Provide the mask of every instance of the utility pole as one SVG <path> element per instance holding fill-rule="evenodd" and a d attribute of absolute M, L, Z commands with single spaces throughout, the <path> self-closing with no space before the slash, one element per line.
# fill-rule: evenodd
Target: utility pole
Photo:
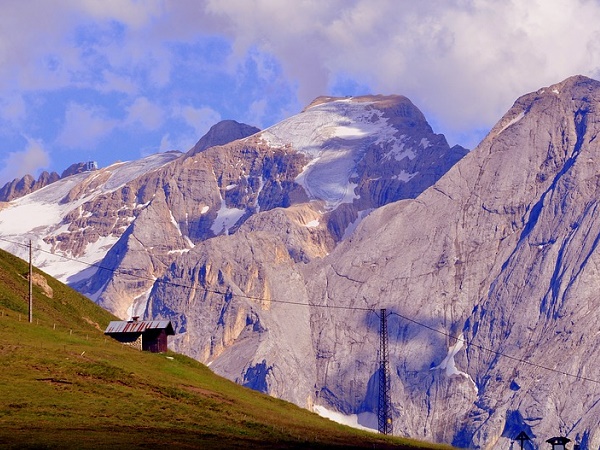
<path fill-rule="evenodd" d="M 32 242 L 30 238 L 29 243 L 29 309 L 29 323 L 32 323 L 33 319 L 33 311 L 32 313 L 33 305 L 33 298 L 32 287 L 33 283 L 32 279 L 33 277 L 32 254 Z"/>
<path fill-rule="evenodd" d="M 390 378 L 388 352 L 387 317 L 386 308 L 380 310 L 380 356 L 379 379 L 378 419 L 378 432 L 387 435 L 393 433 L 393 427 L 391 413 Z"/>

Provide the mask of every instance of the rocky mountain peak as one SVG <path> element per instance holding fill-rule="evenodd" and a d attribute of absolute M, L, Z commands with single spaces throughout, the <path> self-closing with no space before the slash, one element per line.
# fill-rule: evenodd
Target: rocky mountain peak
<path fill-rule="evenodd" d="M 600 344 L 593 336 L 600 318 L 597 295 L 598 281 L 600 221 L 598 213 L 600 148 L 595 140 L 600 130 L 600 83 L 578 76 L 520 97 L 481 144 L 414 200 L 392 203 L 372 212 L 360 225 L 350 240 L 343 242 L 309 272 L 311 299 L 318 301 L 320 292 L 327 292 L 327 299 L 362 306 L 362 298 L 371 305 L 386 306 L 396 314 L 390 327 L 393 382 L 392 402 L 402 429 L 395 432 L 426 436 L 467 448 L 507 448 L 515 430 L 528 430 L 537 437 L 536 448 L 546 444 L 539 437 L 552 435 L 559 429 L 586 448 L 600 447 L 598 396 L 587 395 L 597 382 L 580 379 L 579 373 L 592 380 L 600 380 L 600 369 L 594 356 Z M 348 387 L 337 381 L 353 368 L 355 358 L 334 347 L 332 336 L 348 334 L 352 343 L 371 336 L 364 328 L 365 318 L 347 314 L 331 314 L 315 348 L 331 353 L 325 365 L 317 358 L 317 370 L 332 399 L 347 408 L 341 399 L 352 402 Z M 344 359 L 341 369 L 332 374 L 330 368 Z"/>
<path fill-rule="evenodd" d="M 582 118 L 590 113 L 595 113 L 598 109 L 596 102 L 600 88 L 600 82 L 581 75 L 577 75 L 550 86 L 541 88 L 534 92 L 521 96 L 491 130 L 488 136 L 482 143 L 487 143 L 487 139 L 493 139 L 510 128 L 512 132 L 523 126 L 529 121 L 523 119 L 529 117 L 533 118 L 541 125 L 547 126 L 554 125 L 559 126 L 558 122 L 562 121 L 565 113 L 571 118 L 576 116 Z M 539 117 L 545 118 L 541 123 Z"/>
<path fill-rule="evenodd" d="M 411 268 L 395 273 L 391 284 L 377 272 L 404 254 L 412 255 L 418 245 L 427 254 L 426 242 L 439 238 L 434 230 L 409 242 L 404 237 L 423 227 L 407 222 L 402 229 L 394 226 L 402 208 L 382 222 L 370 218 L 387 205 L 406 204 L 430 188 L 468 152 L 460 147 L 449 148 L 444 135 L 434 133 L 421 112 L 404 96 L 373 96 L 318 99 L 303 111 L 249 137 L 254 130 L 231 121 L 218 125 L 187 155 L 159 154 L 102 169 L 93 175 L 82 173 L 67 177 L 49 188 L 14 202 L 0 212 L 0 232 L 8 238 L 32 238 L 36 244 L 51 251 L 42 255 L 45 270 L 67 280 L 71 285 L 122 318 L 134 316 L 170 318 L 176 326 L 175 349 L 210 364 L 214 371 L 247 385 L 307 406 L 315 404 L 348 413 L 373 412 L 372 351 L 364 346 L 377 340 L 372 316 L 343 317 L 317 307 L 360 304 L 363 308 L 400 287 L 404 290 Z M 387 235 L 388 240 L 381 248 L 378 241 L 348 262 L 345 255 L 353 246 L 362 220 L 382 227 L 372 233 Z M 357 292 L 353 283 L 364 283 L 371 275 L 380 288 Z M 76 266 L 74 258 L 111 269 L 107 270 Z M 18 227 L 14 223 L 36 210 L 35 220 Z M 368 252 L 375 252 L 385 260 L 362 263 Z M 349 391 L 343 382 L 350 376 L 357 381 Z M 419 274 L 426 285 L 433 269 Z M 333 254 L 350 267 L 332 264 Z M 437 345 L 428 356 L 441 354 L 443 346 Z M 464 304 L 457 302 L 457 313 L 464 315 Z M 428 353 L 417 348 L 415 354 Z"/>
<path fill-rule="evenodd" d="M 560 82 L 545 88 L 545 90 L 555 91 L 553 90 L 563 91 L 567 91 L 571 92 L 574 90 L 578 90 L 584 87 L 591 90 L 594 89 L 598 89 L 600 82 L 591 78 L 581 75 L 574 75 Z"/>
<path fill-rule="evenodd" d="M 223 120 L 212 126 L 209 130 L 194 146 L 188 153 L 188 156 L 192 156 L 205 150 L 211 147 L 227 144 L 227 143 L 250 136 L 260 131 L 258 128 L 232 120 Z"/>
<path fill-rule="evenodd" d="M 40 175 L 37 180 L 32 176 L 28 174 L 21 178 L 14 179 L 14 180 L 5 184 L 0 190 L 0 201 L 8 202 L 28 194 L 48 185 L 60 179 L 60 176 L 55 172 L 50 173 L 44 170 Z"/>
<path fill-rule="evenodd" d="M 364 96 L 344 97 L 336 97 L 324 96 L 318 97 L 309 104 L 302 112 L 304 113 L 315 107 L 322 107 L 323 105 L 348 104 L 361 105 L 359 104 L 369 105 L 369 107 L 383 112 L 383 115 L 393 124 L 397 126 L 416 127 L 424 127 L 431 133 L 433 133 L 425 117 L 422 113 L 407 97 L 399 95 L 362 95 Z"/>

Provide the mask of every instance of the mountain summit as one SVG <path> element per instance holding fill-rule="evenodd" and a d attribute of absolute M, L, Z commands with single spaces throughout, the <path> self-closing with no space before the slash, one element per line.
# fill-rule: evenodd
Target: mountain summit
<path fill-rule="evenodd" d="M 544 439 L 562 433 L 588 449 L 600 446 L 598 396 L 592 393 L 600 379 L 600 366 L 595 362 L 600 343 L 595 332 L 600 316 L 597 300 L 600 222 L 598 214 L 600 149 L 595 138 L 600 131 L 600 82 L 578 76 L 520 97 L 480 145 L 413 201 L 398 202 L 379 208 L 362 221 L 355 234 L 308 271 L 308 299 L 320 305 L 334 304 L 355 307 L 386 307 L 390 312 L 390 365 L 392 369 L 392 396 L 396 433 L 417 436 L 434 436 L 436 440 L 470 448 L 506 448 L 519 431 L 525 430 L 542 446 Z M 372 360 L 377 341 L 372 314 L 329 310 L 326 314 L 315 309 L 313 323 L 316 358 L 317 388 L 327 393 L 325 402 L 347 411 L 362 411 L 366 400 L 356 396 L 356 385 L 368 387 L 373 373 L 357 369 L 357 361 Z"/>
<path fill-rule="evenodd" d="M 376 317 L 343 317 L 345 308 L 359 302 L 363 306 L 376 304 L 382 298 L 352 297 L 338 292 L 338 282 L 326 287 L 330 261 L 345 258 L 357 227 L 365 231 L 386 204 L 405 205 L 439 180 L 468 151 L 458 146 L 450 148 L 443 135 L 435 134 L 418 108 L 403 96 L 367 96 L 346 98 L 319 98 L 302 112 L 260 132 L 230 123 L 219 125 L 186 154 L 164 153 L 68 177 L 11 202 L 0 213 L 2 246 L 24 256 L 21 244 L 32 238 L 37 264 L 120 317 L 169 318 L 176 326 L 175 348 L 208 364 L 216 372 L 250 387 L 323 412 L 329 409 L 360 416 L 360 421 L 373 429 L 374 395 L 373 367 L 376 348 L 365 354 L 366 344 L 377 342 Z M 243 138 L 221 144 L 222 128 L 230 138 L 240 131 Z M 360 266 L 361 277 L 371 273 L 378 277 L 375 266 Z M 409 251 L 401 246 L 391 255 L 381 256 L 392 260 Z M 339 328 L 339 318 L 355 325 L 354 329 Z M 394 237 L 400 240 L 407 230 L 394 230 Z M 381 296 L 389 282 L 380 277 Z M 338 307 L 341 315 L 329 317 Z M 385 226 L 373 234 L 387 233 Z"/>
<path fill-rule="evenodd" d="M 227 143 L 250 136 L 260 131 L 258 128 L 232 120 L 224 120 L 212 126 L 209 130 L 195 145 L 188 153 L 188 156 L 192 156 L 205 150 L 211 147 L 227 144 Z"/>

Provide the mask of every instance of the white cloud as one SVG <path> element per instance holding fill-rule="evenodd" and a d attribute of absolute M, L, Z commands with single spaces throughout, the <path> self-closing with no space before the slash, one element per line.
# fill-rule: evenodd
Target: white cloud
<path fill-rule="evenodd" d="M 490 0 L 417 2 L 409 0 L 373 0 L 314 2 L 288 2 L 261 0 L 250 2 L 243 0 L 220 1 L 210 0 L 207 9 L 227 24 L 223 28 L 234 41 L 239 55 L 254 44 L 280 60 L 286 74 L 298 82 L 300 99 L 305 103 L 326 92 L 339 72 L 370 86 L 375 92 L 404 94 L 445 127 L 458 133 L 474 127 L 491 126 L 519 95 L 579 73 L 592 76 L 600 76 L 600 3 L 583 0 L 543 0 L 498 2 Z"/>
<path fill-rule="evenodd" d="M 93 18 L 97 20 L 113 20 L 121 22 L 138 29 L 164 12 L 164 2 L 161 0 L 146 0 L 142 1 L 130 0 L 77 0 L 75 3 L 86 13 Z"/>
<path fill-rule="evenodd" d="M 154 130 L 164 123 L 164 114 L 162 108 L 151 102 L 145 97 L 138 97 L 127 109 L 128 116 L 124 122 L 128 125 L 140 124 L 145 128 L 149 130 Z"/>
<path fill-rule="evenodd" d="M 330 0 L 326 2 L 285 0 L 74 0 L 11 2 L 3 2 L 0 28 L 0 115 L 4 120 L 22 122 L 38 107 L 24 101 L 58 92 L 71 100 L 58 144 L 69 147 L 86 147 L 120 126 L 112 117 L 125 117 L 124 124 L 139 123 L 143 129 L 154 130 L 165 124 L 169 111 L 161 113 L 155 105 L 193 103 L 207 105 L 202 108 L 179 106 L 174 114 L 192 128 L 196 140 L 224 115 L 241 110 L 238 120 L 262 122 L 297 104 L 284 89 L 294 86 L 303 105 L 318 95 L 328 94 L 341 78 L 352 82 L 348 86 L 366 86 L 373 93 L 396 93 L 406 95 L 425 113 L 438 132 L 445 132 L 453 144 L 493 125 L 518 96 L 577 74 L 600 77 L 600 2 L 587 0 L 509 0 L 502 2 L 491 0 Z M 189 49 L 208 36 L 220 36 L 230 41 L 233 51 L 227 47 L 228 64 L 199 61 L 179 61 L 181 47 Z M 196 75 L 193 70 L 204 71 L 201 78 L 214 84 L 205 86 L 207 100 L 190 99 L 181 79 L 192 80 Z M 234 98 L 223 101 L 231 84 L 219 83 L 218 75 L 227 70 L 245 93 L 244 99 Z M 171 140 L 176 144 L 191 141 L 174 129 Z M 102 93 L 106 110 L 80 104 L 93 104 Z M 255 63 L 255 72 L 238 69 L 250 60 Z M 40 129 L 56 125 L 49 121 L 32 124 Z M 194 67 L 184 75 L 175 69 Z M 44 130 L 44 137 L 58 134 Z"/>
<path fill-rule="evenodd" d="M 172 150 L 176 149 L 175 148 L 171 142 L 169 133 L 166 133 L 161 139 L 161 141 L 159 147 L 159 152 L 164 152 Z"/>
<path fill-rule="evenodd" d="M 250 124 L 254 124 L 259 127 L 264 127 L 263 120 L 267 106 L 267 99 L 263 98 L 252 102 L 249 108 L 248 120 Z"/>
<path fill-rule="evenodd" d="M 221 116 L 220 113 L 207 106 L 198 108 L 188 105 L 183 106 L 178 106 L 175 110 L 174 115 L 184 120 L 186 124 L 194 129 L 196 140 L 203 136 L 210 128 L 212 126 L 221 120 Z"/>
<path fill-rule="evenodd" d="M 5 96 L 0 102 L 0 117 L 11 122 L 20 122 L 25 118 L 26 114 L 26 104 L 22 96 L 17 93 L 12 93 L 14 94 Z"/>
<path fill-rule="evenodd" d="M 67 107 L 64 126 L 57 139 L 58 144 L 71 148 L 84 149 L 87 147 L 96 147 L 99 139 L 105 136 L 115 129 L 118 124 L 118 120 L 108 118 L 106 113 L 97 107 L 90 107 L 75 103 L 71 103 Z"/>
<path fill-rule="evenodd" d="M 47 168 L 50 162 L 50 157 L 42 142 L 25 136 L 27 143 L 26 147 L 23 151 L 9 152 L 2 162 L 3 168 L 0 172 L 0 186 L 16 178 L 20 178 L 27 174 L 36 176 L 40 170 Z"/>
<path fill-rule="evenodd" d="M 102 75 L 104 82 L 97 88 L 101 92 L 119 92 L 132 95 L 137 93 L 140 88 L 132 77 L 124 76 L 116 74 L 107 70 L 103 70 Z"/>

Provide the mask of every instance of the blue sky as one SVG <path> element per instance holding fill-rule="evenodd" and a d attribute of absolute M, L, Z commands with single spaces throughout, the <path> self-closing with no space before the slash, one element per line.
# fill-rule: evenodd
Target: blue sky
<path fill-rule="evenodd" d="M 318 95 L 406 94 L 424 113 L 437 133 L 445 133 L 450 143 L 473 147 L 520 95 L 578 74 L 600 79 L 600 2 L 596 0 L 429 0 L 83 0 L 3 0 L 0 18 L 0 185 L 26 173 L 37 175 L 43 170 L 60 172 L 76 161 L 95 160 L 102 166 L 172 149 L 187 151 L 212 125 L 222 119 L 234 119 L 263 129 L 299 111 Z"/>

